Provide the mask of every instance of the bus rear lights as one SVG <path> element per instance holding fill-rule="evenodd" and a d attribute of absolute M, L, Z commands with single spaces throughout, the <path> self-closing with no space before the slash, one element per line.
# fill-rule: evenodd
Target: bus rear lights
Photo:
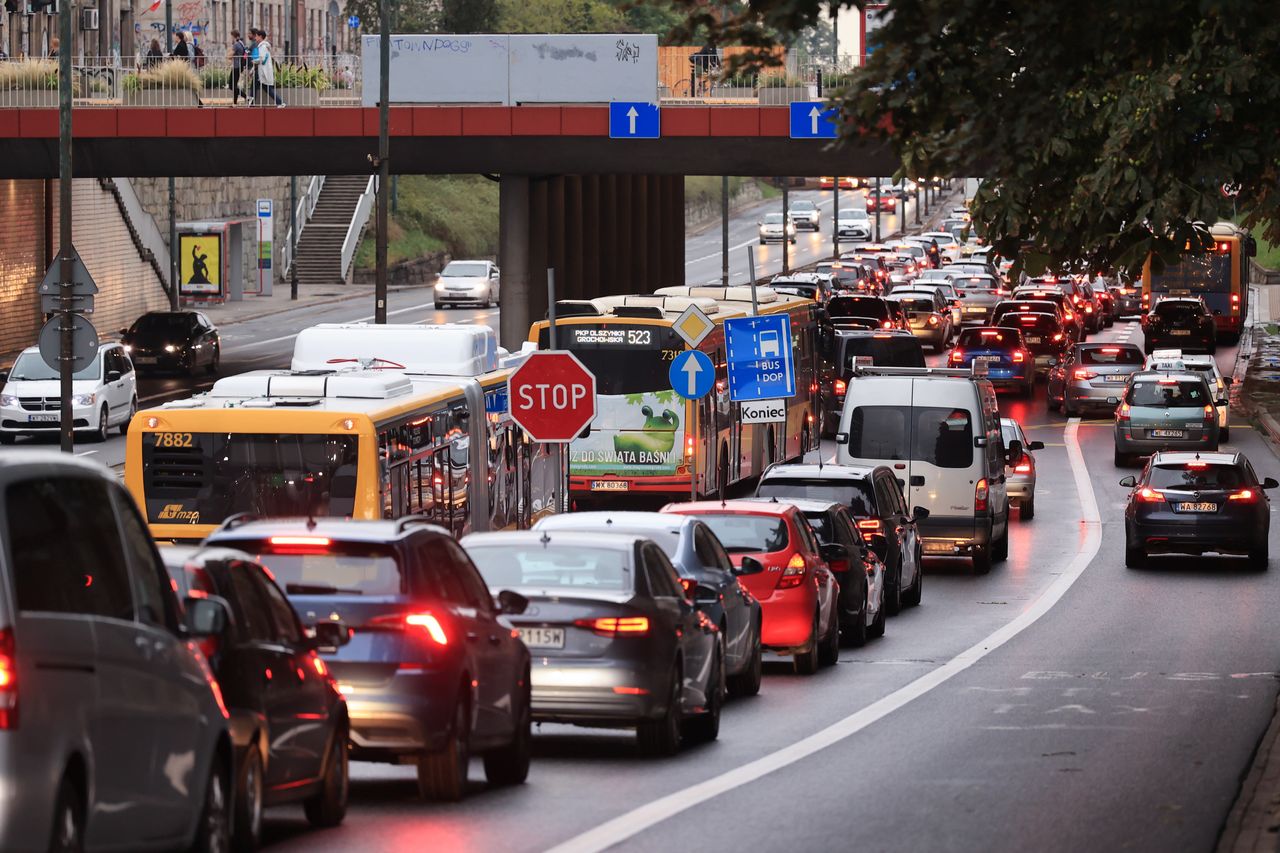
<path fill-rule="evenodd" d="M 695 438 L 687 435 L 685 445 L 685 454 L 686 458 L 693 458 L 696 449 Z"/>

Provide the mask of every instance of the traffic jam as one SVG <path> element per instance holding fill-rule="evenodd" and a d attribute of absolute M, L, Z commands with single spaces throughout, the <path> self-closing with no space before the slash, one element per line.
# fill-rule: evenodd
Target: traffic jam
<path fill-rule="evenodd" d="M 366 803 L 353 764 L 407 769 L 422 801 L 455 803 L 486 789 L 538 785 L 537 764 L 562 749 L 586 762 L 591 748 L 567 749 L 577 729 L 634 739 L 624 758 L 674 761 L 713 742 L 752 737 L 735 723 L 736 706 L 767 708 L 775 691 L 795 713 L 795 690 L 822 690 L 821 672 L 891 641 L 895 622 L 925 604 L 926 575 L 981 586 L 1055 519 L 1036 515 L 1037 490 L 1061 488 L 1037 474 L 1068 432 L 1110 437 L 1115 470 L 1127 568 L 1138 570 L 1180 554 L 1267 568 L 1272 465 L 1230 445 L 1232 371 L 1214 358 L 1245 331 L 1252 237 L 1228 224 L 1211 227 L 1205 254 L 1131 281 L 1123 275 L 1017 270 L 974 237 L 963 205 L 945 219 L 952 227 L 884 243 L 856 242 L 814 268 L 743 286 L 670 285 L 653 292 L 558 302 L 518 351 L 504 350 L 485 324 L 319 324 L 297 335 L 290 367 L 218 376 L 209 391 L 149 408 L 86 405 L 86 429 L 127 435 L 123 485 L 88 461 L 0 455 L 16 619 L 0 630 L 0 734 L 0 748 L 26 752 L 22 793 L 6 794 L 4 849 L 58 849 L 58 839 L 90 837 L 116 849 L 256 850 L 276 809 L 299 806 L 310 828 L 336 827 Z M 146 366 L 218 373 L 217 331 L 202 316 L 142 318 L 76 382 L 114 384 Z M 54 377 L 33 349 L 3 375 L 4 444 L 28 440 L 7 418 Z M 77 569 L 49 548 L 76 518 L 83 536 L 65 546 L 79 555 L 116 550 L 120 571 Z M 759 240 L 786 240 L 811 222 L 805 207 L 763 219 Z M 114 608 L 129 607 L 130 582 L 150 617 L 125 629 Z M 125 746 L 141 736 L 150 746 L 141 759 Z M 168 330 L 190 346 L 153 345 Z M 96 755 L 92 774 L 69 756 Z M 123 702 L 135 702 L 136 718 L 121 723 Z"/>

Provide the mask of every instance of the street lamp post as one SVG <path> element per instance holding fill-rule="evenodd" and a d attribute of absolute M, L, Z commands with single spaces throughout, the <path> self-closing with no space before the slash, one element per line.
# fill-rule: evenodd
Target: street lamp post
<path fill-rule="evenodd" d="M 387 286 L 388 268 L 387 251 L 388 229 L 389 149 L 389 103 L 390 23 L 390 9 L 389 0 L 379 0 L 380 27 L 379 46 L 379 142 L 377 162 L 378 172 L 376 227 L 375 323 L 384 325 L 387 321 Z"/>

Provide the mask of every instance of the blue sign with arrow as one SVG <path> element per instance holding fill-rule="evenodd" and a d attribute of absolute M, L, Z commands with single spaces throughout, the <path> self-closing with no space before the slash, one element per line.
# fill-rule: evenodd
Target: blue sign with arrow
<path fill-rule="evenodd" d="M 610 102 L 609 133 L 611 139 L 656 139 L 660 137 L 660 111 L 657 104 L 642 102 Z"/>
<path fill-rule="evenodd" d="M 790 139 L 835 139 L 837 135 L 838 109 L 821 102 L 800 102 L 792 101 L 790 105 Z"/>
<path fill-rule="evenodd" d="M 784 314 L 725 319 L 723 323 L 726 340 L 729 393 L 731 401 L 751 401 L 787 398 L 795 396 L 795 377 L 789 316 Z"/>
<path fill-rule="evenodd" d="M 675 357 L 669 370 L 670 385 L 679 395 L 688 399 L 699 399 L 709 393 L 715 383 L 715 370 L 711 359 L 699 350 L 686 350 Z"/>

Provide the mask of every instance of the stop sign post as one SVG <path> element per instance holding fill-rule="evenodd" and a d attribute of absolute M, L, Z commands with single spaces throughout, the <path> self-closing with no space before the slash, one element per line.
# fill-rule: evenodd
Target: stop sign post
<path fill-rule="evenodd" d="M 537 443 L 568 443 L 580 434 L 596 416 L 596 381 L 594 376 L 571 352 L 550 350 L 533 353 L 512 374 L 508 381 L 509 414 Z"/>

